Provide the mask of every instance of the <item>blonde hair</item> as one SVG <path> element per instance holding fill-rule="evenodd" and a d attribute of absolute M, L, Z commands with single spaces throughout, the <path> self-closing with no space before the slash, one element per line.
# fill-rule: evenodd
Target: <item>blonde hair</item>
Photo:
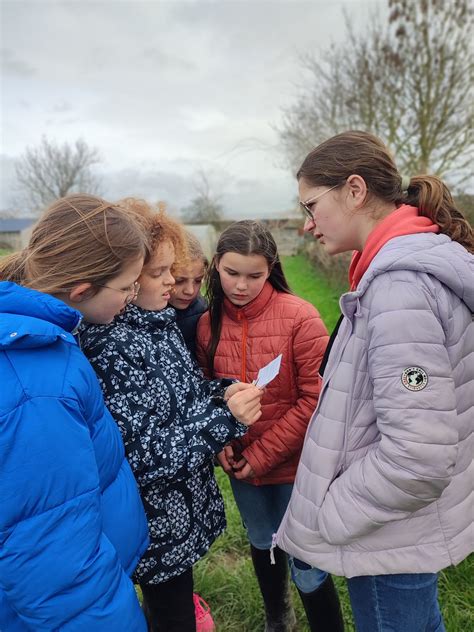
<path fill-rule="evenodd" d="M 0 259 L 0 280 L 8 280 L 50 294 L 58 294 L 69 291 L 80 282 L 102 285 L 120 274 L 125 265 L 142 257 L 146 257 L 148 252 L 148 237 L 140 218 L 119 205 L 112 204 L 97 196 L 77 194 L 58 199 L 41 216 L 34 228 L 28 245 L 21 251 Z"/>
<path fill-rule="evenodd" d="M 189 261 L 189 256 L 184 227 L 180 223 L 173 219 L 166 213 L 164 204 L 160 202 L 157 208 L 151 205 L 144 200 L 130 197 L 120 201 L 119 204 L 131 212 L 139 216 L 147 233 L 149 241 L 149 253 L 145 260 L 145 265 L 149 262 L 150 258 L 154 255 L 161 244 L 165 241 L 170 241 L 174 247 L 175 255 L 175 259 L 180 260 Z"/>
<path fill-rule="evenodd" d="M 173 266 L 172 272 L 174 277 L 177 272 L 186 268 L 191 264 L 201 261 L 205 270 L 207 270 L 209 263 L 207 258 L 204 253 L 201 245 L 198 239 L 191 233 L 185 230 L 185 235 L 187 250 L 186 258 L 183 260 L 177 257 Z"/>
<path fill-rule="evenodd" d="M 186 237 L 188 250 L 189 254 L 189 258 L 191 261 L 202 260 L 206 267 L 208 265 L 208 261 L 203 251 L 201 244 L 197 238 L 193 234 L 186 230 Z"/>

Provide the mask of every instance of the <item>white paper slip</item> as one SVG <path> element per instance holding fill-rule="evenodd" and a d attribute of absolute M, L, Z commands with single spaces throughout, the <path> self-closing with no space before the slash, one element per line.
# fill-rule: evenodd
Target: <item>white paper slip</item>
<path fill-rule="evenodd" d="M 278 375 L 280 369 L 282 354 L 281 354 L 259 370 L 257 378 L 255 381 L 255 385 L 261 388 L 265 387 L 268 384 Z"/>

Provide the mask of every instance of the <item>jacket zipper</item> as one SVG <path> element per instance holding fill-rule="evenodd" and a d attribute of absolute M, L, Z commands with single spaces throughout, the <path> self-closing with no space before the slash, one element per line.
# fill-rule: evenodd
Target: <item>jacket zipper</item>
<path fill-rule="evenodd" d="M 324 393 L 337 367 L 338 367 L 345 348 L 352 332 L 353 324 L 347 317 L 341 321 L 338 333 L 340 336 L 340 344 L 334 361 L 331 361 L 331 371 L 325 371 L 324 384 L 319 394 L 318 403 L 314 415 L 319 408 Z M 340 457 L 334 472 L 333 480 L 344 471 L 343 465 L 345 458 L 345 454 L 347 438 L 347 418 L 344 429 L 343 444 Z"/>
<path fill-rule="evenodd" d="M 247 342 L 248 322 L 244 315 L 240 312 L 238 312 L 238 320 L 242 321 L 242 345 L 241 368 L 241 374 L 240 378 L 242 382 L 246 382 L 246 360 Z"/>
<path fill-rule="evenodd" d="M 336 361 L 332 365 L 332 369 L 323 389 L 321 389 L 318 402 L 318 408 L 323 392 L 325 391 L 330 379 L 339 365 L 341 359 L 345 348 L 352 334 L 354 326 L 354 319 L 361 315 L 361 310 L 359 298 L 357 298 L 357 308 L 350 319 L 346 315 L 346 330 L 344 333 L 344 337 L 341 336 L 341 342 Z M 348 430 L 347 417 L 346 418 L 346 422 L 344 426 L 343 444 L 339 461 L 335 470 L 336 473 L 334 478 L 340 475 L 345 469 L 344 465 L 346 454 L 348 434 Z M 344 317 L 341 321 L 341 326 L 344 321 Z"/>

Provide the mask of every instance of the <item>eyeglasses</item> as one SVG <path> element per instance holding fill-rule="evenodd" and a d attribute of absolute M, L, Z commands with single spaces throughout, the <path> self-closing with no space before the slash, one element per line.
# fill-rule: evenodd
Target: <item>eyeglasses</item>
<path fill-rule="evenodd" d="M 308 219 L 314 222 L 314 217 L 312 209 L 310 207 L 312 204 L 327 193 L 340 186 L 340 183 L 331 187 L 325 191 L 308 200 L 305 202 L 298 202 L 306 215 Z"/>
<path fill-rule="evenodd" d="M 140 283 L 135 281 L 132 285 L 127 288 L 123 289 L 116 288 L 106 285 L 98 284 L 94 284 L 98 287 L 106 288 L 121 292 L 126 294 L 125 302 L 127 305 L 137 298 L 140 288 Z"/>

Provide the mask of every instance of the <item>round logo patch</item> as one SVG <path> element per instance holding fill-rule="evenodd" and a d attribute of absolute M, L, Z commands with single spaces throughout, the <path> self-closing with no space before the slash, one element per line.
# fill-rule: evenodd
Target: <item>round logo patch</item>
<path fill-rule="evenodd" d="M 428 383 L 428 376 L 426 372 L 420 367 L 407 367 L 403 372 L 401 378 L 402 383 L 404 387 L 411 391 L 419 391 L 424 389 Z"/>

